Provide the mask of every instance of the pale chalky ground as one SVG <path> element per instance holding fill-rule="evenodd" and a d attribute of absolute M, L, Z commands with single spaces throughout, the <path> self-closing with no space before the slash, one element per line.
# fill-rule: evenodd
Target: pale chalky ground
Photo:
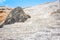
<path fill-rule="evenodd" d="M 57 2 L 50 2 L 52 3 L 47 3 L 40 5 L 28 8 L 26 8 L 24 9 L 25 13 L 30 15 L 32 17 L 25 22 L 23 23 L 15 23 L 10 25 L 6 25 L 2 28 L 0 28 L 0 40 L 60 40 L 60 13 L 58 12 L 56 13 L 57 10 L 60 9 L 59 7 L 59 3 Z"/>

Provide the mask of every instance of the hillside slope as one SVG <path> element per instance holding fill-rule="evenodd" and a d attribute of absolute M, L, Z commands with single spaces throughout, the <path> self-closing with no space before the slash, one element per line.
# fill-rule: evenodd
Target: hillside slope
<path fill-rule="evenodd" d="M 50 2 L 52 3 L 47 3 L 36 6 L 28 8 L 26 8 L 24 9 L 25 13 L 30 15 L 32 17 L 25 22 L 23 24 L 22 22 L 20 23 L 21 22 L 9 25 L 5 25 L 4 27 L 0 29 L 0 40 L 60 40 L 60 10 L 59 5 L 60 3 L 56 2 Z"/>

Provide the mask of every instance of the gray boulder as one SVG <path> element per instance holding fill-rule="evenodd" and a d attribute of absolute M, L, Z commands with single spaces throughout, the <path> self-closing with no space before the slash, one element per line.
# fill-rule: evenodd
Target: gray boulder
<path fill-rule="evenodd" d="M 5 24 L 12 24 L 16 22 L 25 22 L 29 17 L 30 19 L 30 16 L 26 14 L 25 13 L 21 7 L 17 7 L 11 11 L 8 16 L 5 22 Z"/>

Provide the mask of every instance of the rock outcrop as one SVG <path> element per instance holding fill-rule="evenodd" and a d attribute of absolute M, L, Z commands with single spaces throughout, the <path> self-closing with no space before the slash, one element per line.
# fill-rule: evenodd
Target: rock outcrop
<path fill-rule="evenodd" d="M 15 9 L 11 10 L 11 11 L 8 16 L 5 22 L 5 24 L 12 24 L 16 22 L 25 22 L 29 17 L 30 19 L 30 16 L 26 14 L 25 13 L 21 7 L 16 7 Z"/>
<path fill-rule="evenodd" d="M 29 17 L 30 19 L 30 16 L 26 14 L 25 13 L 21 7 L 17 7 L 13 9 L 7 8 L 3 8 L 5 7 L 1 8 L 0 9 L 0 21 L 1 25 L 0 23 L 0 29 L 3 25 L 12 24 L 16 22 L 25 22 Z M 8 11 L 9 11 L 9 12 L 8 13 Z"/>

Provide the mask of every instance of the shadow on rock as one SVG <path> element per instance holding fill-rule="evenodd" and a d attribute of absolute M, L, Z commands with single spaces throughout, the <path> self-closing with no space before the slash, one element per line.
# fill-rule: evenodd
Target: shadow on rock
<path fill-rule="evenodd" d="M 17 7 L 11 11 L 8 16 L 5 22 L 5 24 L 12 24 L 16 22 L 25 22 L 28 18 L 32 18 L 28 15 L 26 14 L 25 13 L 21 7 Z"/>
<path fill-rule="evenodd" d="M 25 13 L 21 7 L 16 7 L 16 8 L 10 11 L 9 14 L 5 13 L 6 16 L 5 16 L 3 15 L 4 20 L 2 19 L 0 19 L 1 20 L 5 21 L 1 24 L 1 21 L 0 24 L 0 28 L 2 28 L 4 26 L 2 25 L 13 24 L 16 22 L 25 22 L 28 18 L 32 18 L 28 15 L 26 14 Z M 2 10 L 1 13 L 2 15 Z M 6 15 L 6 14 L 7 14 L 8 15 Z"/>

